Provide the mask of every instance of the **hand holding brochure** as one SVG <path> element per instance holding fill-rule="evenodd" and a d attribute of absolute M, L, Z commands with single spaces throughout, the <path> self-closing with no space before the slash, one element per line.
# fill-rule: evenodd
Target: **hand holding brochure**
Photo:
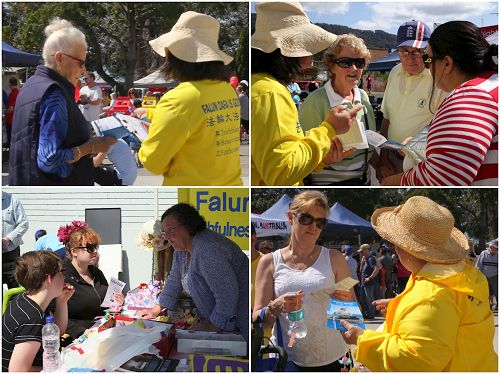
<path fill-rule="evenodd" d="M 365 330 L 365 326 L 362 314 L 356 301 L 347 301 L 337 300 L 331 299 L 329 305 L 327 309 L 327 327 L 331 329 L 335 329 L 341 332 L 347 331 L 346 329 L 340 322 L 342 319 Z"/>
<path fill-rule="evenodd" d="M 363 124 L 356 117 L 351 121 L 351 125 L 349 131 L 343 134 L 336 135 L 341 142 L 344 150 L 347 150 L 353 148 L 360 149 L 364 149 L 368 148 L 368 144 L 366 135 L 366 131 Z"/>
<path fill-rule="evenodd" d="M 369 144 L 377 148 L 389 149 L 392 150 L 397 151 L 401 150 L 404 154 L 412 159 L 416 164 L 424 160 L 425 160 L 425 152 L 427 132 L 427 127 L 425 129 L 410 140 L 409 140 L 407 144 L 403 144 L 390 140 L 388 140 L 382 135 L 373 131 L 369 130 L 366 131 L 367 140 Z"/>
<path fill-rule="evenodd" d="M 126 283 L 119 280 L 111 276 L 110 280 L 105 297 L 101 305 L 103 307 L 108 307 L 112 306 L 113 300 L 113 295 L 116 293 L 121 293 Z"/>
<path fill-rule="evenodd" d="M 132 134 L 136 135 L 141 142 L 147 137 L 149 126 L 144 122 L 139 119 L 119 113 L 116 113 L 111 116 L 90 122 L 97 136 L 110 136 L 118 139 L 126 137 Z"/>

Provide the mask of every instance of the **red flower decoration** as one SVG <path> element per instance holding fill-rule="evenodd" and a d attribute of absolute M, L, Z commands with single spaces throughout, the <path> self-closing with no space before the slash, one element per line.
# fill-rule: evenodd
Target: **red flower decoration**
<path fill-rule="evenodd" d="M 72 221 L 69 225 L 61 226 L 58 230 L 58 231 L 57 235 L 59 239 L 63 244 L 67 244 L 69 240 L 70 236 L 73 231 L 75 231 L 79 230 L 88 226 L 86 222 L 82 221 Z"/>

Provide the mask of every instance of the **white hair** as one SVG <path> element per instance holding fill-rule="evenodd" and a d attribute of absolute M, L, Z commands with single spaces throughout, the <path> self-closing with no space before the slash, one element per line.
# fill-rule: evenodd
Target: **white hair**
<path fill-rule="evenodd" d="M 72 25 L 72 23 L 66 20 L 57 17 L 52 19 L 49 25 L 45 28 L 44 32 L 47 38 L 44 44 L 42 55 L 46 66 L 52 67 L 56 64 L 53 55 L 58 51 L 72 51 L 76 45 L 80 45 L 87 49 L 87 45 L 85 35 L 78 29 Z"/>

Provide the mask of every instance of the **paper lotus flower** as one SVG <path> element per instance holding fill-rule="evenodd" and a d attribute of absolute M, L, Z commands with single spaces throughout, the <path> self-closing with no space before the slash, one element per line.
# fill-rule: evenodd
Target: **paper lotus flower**
<path fill-rule="evenodd" d="M 160 220 L 151 220 L 144 223 L 140 233 L 138 234 L 136 244 L 141 248 L 145 250 L 153 251 L 160 251 L 165 249 L 169 247 L 169 242 L 164 238 L 164 234 L 162 229 Z"/>

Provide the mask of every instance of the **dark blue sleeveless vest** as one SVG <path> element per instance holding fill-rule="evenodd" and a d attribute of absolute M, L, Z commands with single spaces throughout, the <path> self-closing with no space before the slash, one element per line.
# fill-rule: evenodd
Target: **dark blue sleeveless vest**
<path fill-rule="evenodd" d="M 87 156 L 82 157 L 79 161 L 74 164 L 71 174 L 66 178 L 61 178 L 54 174 L 45 173 L 37 167 L 37 157 L 39 142 L 40 127 L 39 118 L 41 105 L 49 88 L 56 84 L 64 94 L 67 105 L 69 123 L 66 137 L 62 143 L 62 148 L 70 148 L 81 145 L 90 139 L 91 135 L 90 125 L 85 119 L 74 101 L 74 86 L 66 79 L 50 68 L 40 65 L 33 76 L 28 79 L 20 91 L 16 104 L 13 120 L 9 167 L 9 185 L 94 185 L 94 175 L 92 159 Z"/>

